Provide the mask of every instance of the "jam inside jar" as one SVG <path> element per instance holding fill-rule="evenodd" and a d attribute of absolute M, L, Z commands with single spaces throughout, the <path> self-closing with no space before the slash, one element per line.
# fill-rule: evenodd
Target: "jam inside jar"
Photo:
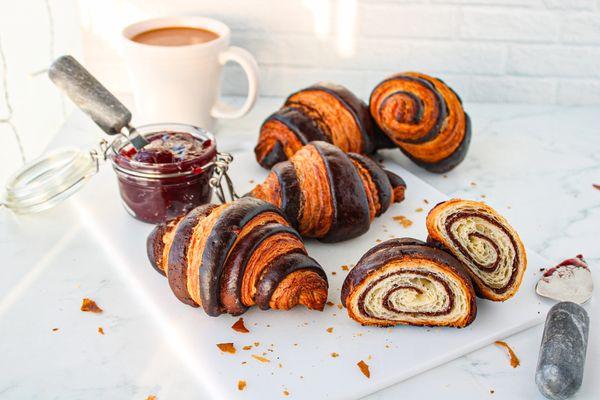
<path fill-rule="evenodd" d="M 213 188 L 208 184 L 214 170 L 214 164 L 217 154 L 215 141 L 213 135 L 203 129 L 183 124 L 151 124 L 136 128 L 137 132 L 145 137 L 150 143 L 137 152 L 125 137 L 118 138 L 112 143 L 109 156 L 117 176 L 121 197 L 126 210 L 134 217 L 147 223 L 158 223 L 171 219 L 200 205 L 210 202 Z"/>

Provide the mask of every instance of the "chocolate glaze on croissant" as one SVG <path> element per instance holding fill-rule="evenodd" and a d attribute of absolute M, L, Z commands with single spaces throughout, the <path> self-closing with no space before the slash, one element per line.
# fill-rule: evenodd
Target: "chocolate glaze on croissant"
<path fill-rule="evenodd" d="M 469 200 L 453 199 L 436 205 L 429 213 L 426 222 L 429 235 L 428 242 L 445 250 L 452 254 L 466 266 L 475 286 L 478 296 L 495 301 L 504 301 L 514 296 L 520 286 L 527 264 L 525 248 L 517 233 L 502 216 L 490 207 L 483 203 Z"/>
<path fill-rule="evenodd" d="M 370 112 L 378 127 L 410 158 L 419 165 L 433 172 L 441 173 L 449 171 L 460 163 L 465 157 L 470 143 L 471 129 L 469 116 L 464 112 L 461 100 L 457 94 L 441 80 L 424 74 L 413 72 L 407 72 L 390 76 L 375 87 L 370 97 Z"/>
<path fill-rule="evenodd" d="M 327 277 L 318 263 L 307 255 L 302 239 L 296 231 L 290 227 L 281 210 L 268 203 L 258 199 L 247 197 L 222 205 L 204 205 L 192 210 L 186 215 L 157 226 L 148 237 L 147 246 L 149 259 L 156 270 L 167 277 L 172 291 L 179 300 L 193 307 L 201 306 L 208 315 L 216 316 L 222 313 L 241 314 L 256 303 L 261 309 L 289 309 L 300 303 L 311 309 L 322 310 L 326 301 L 328 288 Z"/>
<path fill-rule="evenodd" d="M 288 159 L 303 146 L 312 141 L 323 141 L 335 144 L 345 152 L 353 152 L 367 154 L 374 152 L 380 145 L 375 141 L 382 140 L 387 142 L 387 137 L 380 135 L 376 135 L 367 105 L 346 88 L 340 85 L 326 82 L 322 82 L 294 93 L 288 97 L 282 108 L 271 115 L 266 119 L 261 127 L 258 143 L 255 149 L 256 158 L 260 165 L 266 168 L 270 168 L 277 163 Z"/>
<path fill-rule="evenodd" d="M 401 324 L 410 325 L 443 326 L 463 327 L 469 325 L 476 316 L 475 294 L 472 284 L 461 263 L 448 253 L 429 246 L 423 242 L 412 238 L 390 239 L 370 249 L 359 261 L 346 278 L 343 285 L 341 295 L 342 304 L 347 308 L 349 317 L 364 325 L 389 326 Z"/>
<path fill-rule="evenodd" d="M 325 242 L 336 242 L 359 236 L 368 230 L 372 220 L 386 211 L 390 204 L 404 200 L 405 182 L 398 176 L 383 169 L 371 159 L 363 155 L 351 153 L 346 154 L 336 146 L 325 142 L 315 141 L 298 150 L 289 160 L 275 165 L 265 181 L 254 188 L 250 195 L 264 200 L 281 208 L 302 236 L 318 238 Z"/>

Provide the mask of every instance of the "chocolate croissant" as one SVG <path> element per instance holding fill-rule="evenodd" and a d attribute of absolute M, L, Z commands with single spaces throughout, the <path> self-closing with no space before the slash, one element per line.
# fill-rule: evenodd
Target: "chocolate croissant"
<path fill-rule="evenodd" d="M 369 250 L 349 273 L 344 282 L 341 294 L 342 304 L 347 308 L 349 317 L 364 325 L 389 326 L 401 324 L 412 325 L 466 327 L 473 321 L 476 315 L 476 306 L 474 288 L 462 264 L 455 258 L 446 252 L 429 246 L 420 240 L 409 238 L 389 240 L 379 244 Z"/>
<path fill-rule="evenodd" d="M 250 195 L 275 205 L 283 210 L 291 223 L 305 237 L 318 238 L 325 242 L 337 242 L 356 237 L 367 231 L 372 220 L 386 211 L 390 204 L 404 200 L 405 182 L 398 176 L 383 169 L 368 157 L 353 153 L 345 153 L 334 145 L 320 141 L 315 141 L 303 147 L 287 161 L 276 164 L 264 182 L 253 189 Z"/>
<path fill-rule="evenodd" d="M 527 263 L 525 248 L 517 233 L 502 216 L 490 207 L 480 202 L 466 200 L 454 199 L 439 204 L 432 209 L 427 216 L 426 223 L 429 235 L 428 242 L 441 248 L 451 253 L 466 266 L 475 286 L 477 294 L 481 297 L 495 301 L 504 301 L 512 297 L 517 291 L 523 278 Z"/>
<path fill-rule="evenodd" d="M 469 146 L 471 134 L 470 119 L 463 109 L 461 100 L 457 94 L 441 80 L 424 74 L 413 72 L 407 72 L 394 75 L 384 80 L 375 87 L 370 97 L 370 112 L 377 125 L 404 153 L 416 163 L 430 171 L 440 173 L 449 171 L 460 163 L 465 157 Z"/>
<path fill-rule="evenodd" d="M 377 149 L 377 139 L 367 105 L 343 86 L 331 83 L 323 82 L 291 94 L 280 109 L 268 117 L 261 126 L 258 143 L 255 149 L 256 158 L 259 164 L 266 168 L 270 168 L 277 163 L 288 159 L 302 147 L 312 141 L 323 141 L 334 144 L 346 152 L 369 154 Z M 379 135 L 379 140 L 386 138 Z"/>
<path fill-rule="evenodd" d="M 243 198 L 234 202 L 221 205 L 205 205 L 195 208 L 186 215 L 157 226 L 149 236 L 147 242 L 148 256 L 154 268 L 166 277 L 175 296 L 184 303 L 194 307 L 201 306 L 208 315 L 217 316 L 222 313 L 238 315 L 243 313 L 254 304 L 265 310 L 269 308 L 287 310 L 300 303 L 310 309 L 322 310 L 327 299 L 328 285 L 326 274 L 318 263 L 307 255 L 302 239 L 296 231 L 290 227 L 282 212 L 272 205 L 255 198 Z"/>

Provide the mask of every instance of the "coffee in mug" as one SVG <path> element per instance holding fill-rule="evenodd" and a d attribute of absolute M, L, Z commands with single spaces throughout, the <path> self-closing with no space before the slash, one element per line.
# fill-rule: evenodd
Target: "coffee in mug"
<path fill-rule="evenodd" d="M 131 40 L 139 43 L 158 46 L 183 46 L 208 42 L 216 39 L 220 36 L 214 32 L 205 29 L 186 27 L 165 27 L 142 32 L 132 37 Z"/>
<path fill-rule="evenodd" d="M 230 37 L 230 29 L 222 22 L 208 18 L 188 16 L 152 19 L 127 26 L 123 31 L 124 57 L 132 86 L 136 108 L 134 123 L 138 125 L 169 122 L 186 124 L 212 130 L 216 119 L 229 119 L 240 118 L 250 111 L 254 104 L 258 93 L 258 66 L 251 54 L 242 48 L 229 45 Z M 243 105 L 237 109 L 220 100 L 220 85 L 223 66 L 229 61 L 238 63 L 246 74 L 248 82 L 248 95 Z"/>

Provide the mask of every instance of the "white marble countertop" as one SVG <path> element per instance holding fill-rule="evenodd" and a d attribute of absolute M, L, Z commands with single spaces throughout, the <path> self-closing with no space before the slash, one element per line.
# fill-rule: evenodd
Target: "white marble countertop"
<path fill-rule="evenodd" d="M 83 215 L 77 212 L 77 194 L 74 199 L 42 214 L 18 217 L 0 207 L 0 360 L 0 399 L 99 399 L 144 399 L 152 393 L 160 399 L 195 399 L 207 397 L 195 374 L 170 349 L 155 326 L 154 318 L 129 288 L 127 279 L 110 265 L 115 261 L 98 252 L 98 244 Z M 504 214 L 521 234 L 527 246 L 548 259 L 552 264 L 582 252 L 591 264 L 596 287 L 600 287 L 600 192 L 591 185 L 600 182 L 600 108 L 467 104 L 473 123 L 474 136 L 469 156 L 460 167 L 446 175 L 434 175 L 421 170 L 402 157 L 395 157 L 403 166 L 448 195 L 483 199 Z M 518 368 L 512 369 L 503 350 L 491 345 L 372 395 L 368 399 L 426 398 L 495 399 L 541 398 L 533 379 L 542 330 L 539 326 L 506 338 L 522 362 Z M 239 121 L 229 121 L 220 125 L 217 135 L 220 149 L 252 148 L 260 121 L 280 104 L 281 99 L 262 99 L 250 115 Z M 599 392 L 600 356 L 598 294 L 587 307 L 592 321 L 584 382 L 576 399 L 593 399 Z M 75 145 L 89 148 L 99 137 L 98 130 L 79 113 L 75 113 L 54 140 L 52 147 Z M 78 311 L 83 297 L 95 299 L 106 311 L 95 315 Z M 93 180 L 83 190 L 94 190 Z M 104 336 L 97 332 L 98 326 L 104 327 Z"/>

